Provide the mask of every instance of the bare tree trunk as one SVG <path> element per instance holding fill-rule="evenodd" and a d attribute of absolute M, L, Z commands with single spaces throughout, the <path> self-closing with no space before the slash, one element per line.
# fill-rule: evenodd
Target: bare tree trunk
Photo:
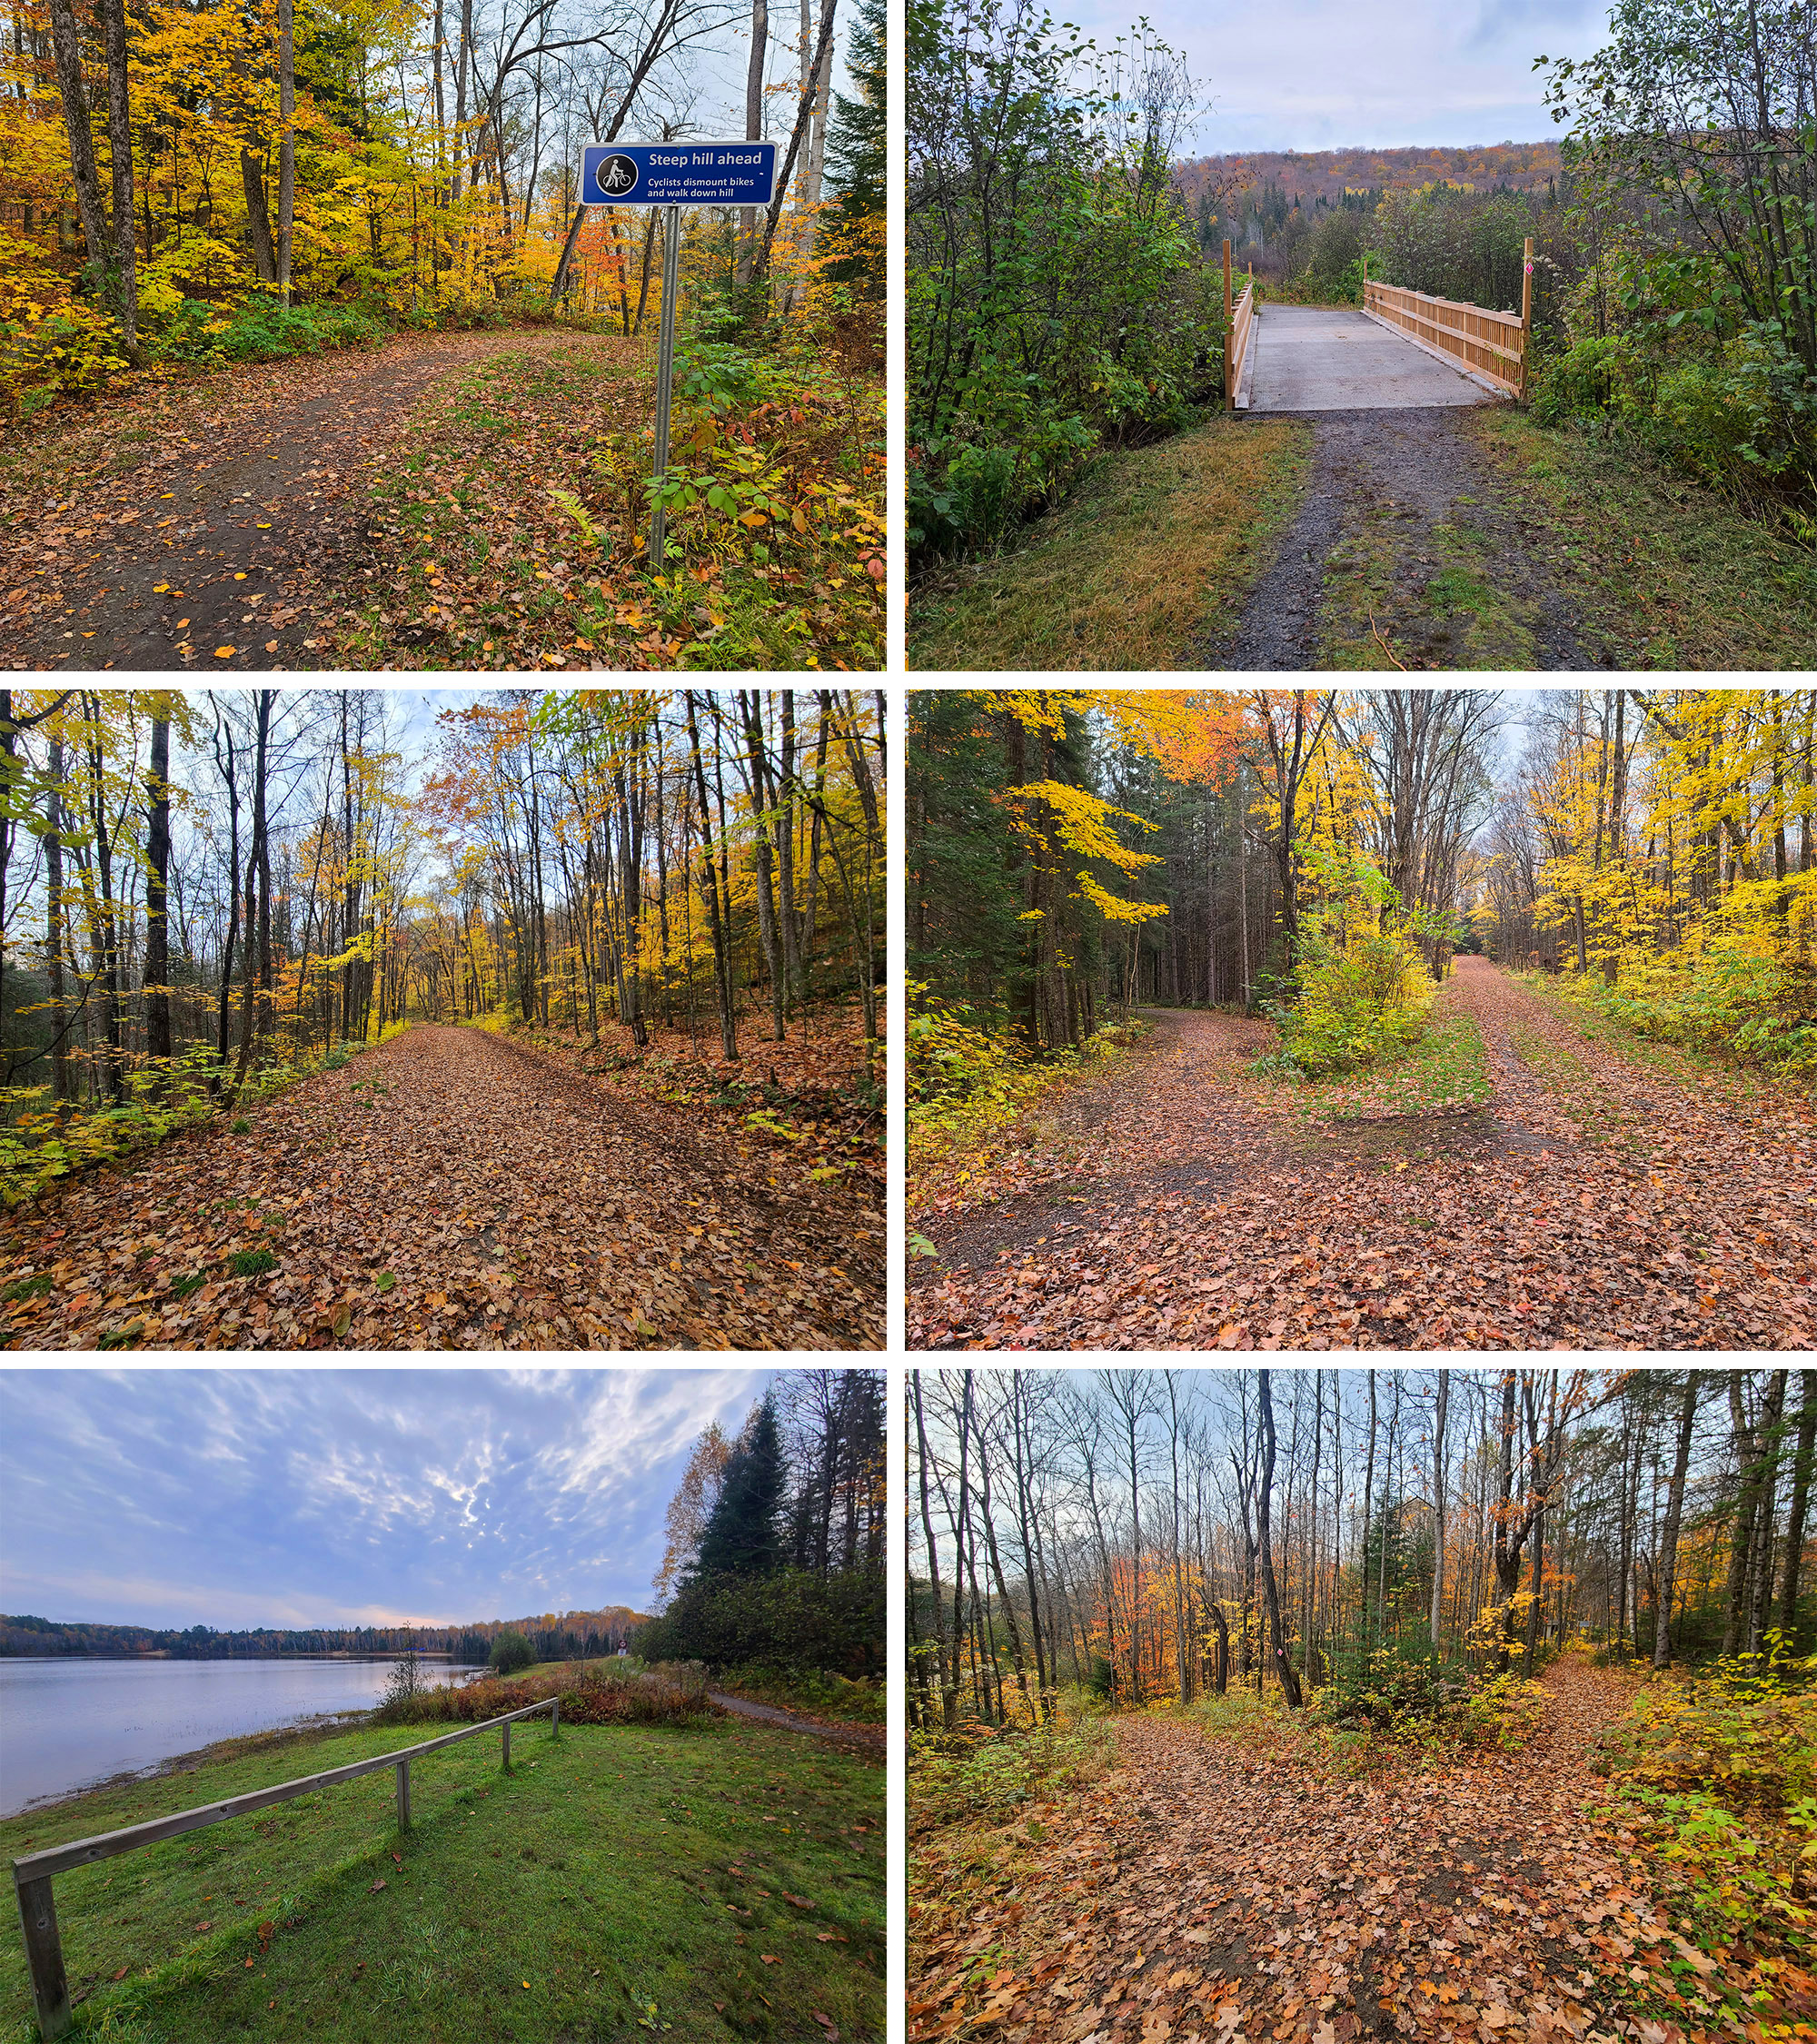
<path fill-rule="evenodd" d="M 1817 1448 L 1817 1369 L 1801 1371 L 1801 1407 L 1790 1520 L 1788 1529 L 1780 1625 L 1789 1652 L 1797 1654 L 1797 1608 L 1813 1455 Z"/>
<path fill-rule="evenodd" d="M 1663 1533 L 1652 1666 L 1658 1671 L 1667 1667 L 1670 1656 L 1670 1620 L 1674 1596 L 1678 1550 L 1685 1486 L 1700 1384 L 1700 1372 L 1688 1371 L 1682 1404 L 1673 1473 L 1668 1491 L 1667 1510 Z"/>
<path fill-rule="evenodd" d="M 280 150 L 279 211 L 276 258 L 276 280 L 282 304 L 289 306 L 291 294 L 293 232 L 294 206 L 294 74 L 293 24 L 293 0 L 277 0 L 280 99 Z"/>
<path fill-rule="evenodd" d="M 160 1089 L 167 1087 L 172 1050 L 169 989 L 167 888 L 170 854 L 169 717 L 153 714 L 147 813 L 146 947 L 144 978 L 147 1055 L 158 1075 Z"/>
<path fill-rule="evenodd" d="M 768 0 L 752 0 L 751 49 L 748 65 L 746 87 L 746 140 L 756 141 L 761 138 L 763 124 L 763 85 L 768 50 Z M 750 283 L 757 243 L 757 207 L 746 206 L 740 208 L 738 256 L 735 264 L 735 282 L 741 287 Z"/>
<path fill-rule="evenodd" d="M 1259 1419 L 1261 1434 L 1262 1465 L 1257 1501 L 1258 1544 L 1273 1662 L 1290 1709 L 1301 1709 L 1303 1700 L 1297 1673 L 1292 1665 L 1282 1631 L 1279 1601 L 1271 1544 L 1270 1498 L 1276 1451 L 1269 1371 L 1258 1371 Z"/>
<path fill-rule="evenodd" d="M 60 733 L 52 734 L 49 743 L 49 781 L 45 840 L 47 881 L 45 943 L 53 1035 L 51 1052 L 53 1102 L 59 1103 L 73 1099 L 67 1038 L 70 1026 L 65 997 L 65 938 L 62 828 L 62 784 L 65 769 L 64 743 Z"/>
<path fill-rule="evenodd" d="M 1429 1622 L 1429 1640 L 1435 1653 L 1438 1650 L 1441 1626 L 1446 1515 L 1447 1469 L 1445 1456 L 1445 1438 L 1450 1387 L 1448 1368 L 1438 1372 L 1433 1444 L 1435 1531 L 1433 1584 Z"/>
<path fill-rule="evenodd" d="M 1751 1562 L 1747 1652 L 1754 1657 L 1762 1653 L 1765 1630 L 1771 1609 L 1773 1575 L 1772 1547 L 1778 1466 L 1782 1455 L 1783 1404 L 1789 1372 L 1781 1368 L 1771 1374 L 1761 1434 L 1762 1464 L 1754 1521 L 1754 1553 Z"/>

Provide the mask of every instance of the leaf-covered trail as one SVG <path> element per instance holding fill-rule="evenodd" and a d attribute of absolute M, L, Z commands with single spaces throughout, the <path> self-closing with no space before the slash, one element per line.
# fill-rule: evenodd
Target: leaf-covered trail
<path fill-rule="evenodd" d="M 539 352 L 573 342 L 573 335 L 554 329 L 397 336 L 380 350 L 232 368 L 185 384 L 143 383 L 130 397 L 97 405 L 26 449 L 0 481 L 0 509 L 10 515 L 11 541 L 0 539 L 0 627 L 9 650 L 4 664 L 20 670 L 285 670 L 333 664 L 331 646 L 348 606 L 370 590 L 369 485 L 410 425 L 415 405 L 452 374 L 506 348 Z"/>
<path fill-rule="evenodd" d="M 911 1348 L 1811 1348 L 1817 1284 L 1817 1162 L 1812 1099 L 1789 1087 L 1633 1065 L 1484 959 L 1462 957 L 1440 997 L 1440 1015 L 1469 1016 L 1482 1034 L 1493 1098 L 1446 1111 L 1306 1116 L 1287 1092 L 1248 1068 L 1273 1037 L 1270 1026 L 1214 1012 L 1162 1012 L 1152 1041 L 1096 1080 L 1066 1087 L 1042 1106 L 1038 1142 L 963 1187 L 948 1182 L 910 1220 L 941 1253 L 912 1271 L 907 1334 Z"/>
<path fill-rule="evenodd" d="M 250 1108 L 244 1136 L 216 1126 L 173 1139 L 124 1173 L 92 1173 L 7 1217 L 0 1231 L 5 1280 L 49 1276 L 52 1286 L 8 1306 L 3 1332 L 13 1347 L 134 1347 L 428 1349 L 873 1348 L 884 1341 L 882 1187 L 863 1172 L 815 1183 L 799 1152 L 750 1131 L 740 1116 L 654 1099 L 475 1028 L 422 1026 Z M 233 1255 L 264 1250 L 277 1264 L 261 1275 L 232 1275 Z"/>
<path fill-rule="evenodd" d="M 1119 1767 L 1093 1791 L 1040 1810 L 1042 1838 L 1020 1849 L 1018 1883 L 977 1914 L 910 1920 L 909 2044 L 950 2037 L 1082 2044 L 1344 2044 L 1355 2038 L 1559 2040 L 1629 2035 L 1656 2044 L 1683 2033 L 1618 2014 L 1615 1981 L 1624 1972 L 1658 1976 L 1690 1950 L 1655 1910 L 1631 1838 L 1583 1814 L 1598 1784 L 1587 1767 L 1598 1732 L 1621 1714 L 1628 1692 L 1619 1676 L 1569 1659 L 1547 1673 L 1544 1726 L 1523 1751 L 1455 1761 L 1376 1781 L 1345 1780 L 1302 1750 L 1212 1737 L 1187 1722 L 1132 1715 L 1116 1720 Z"/>

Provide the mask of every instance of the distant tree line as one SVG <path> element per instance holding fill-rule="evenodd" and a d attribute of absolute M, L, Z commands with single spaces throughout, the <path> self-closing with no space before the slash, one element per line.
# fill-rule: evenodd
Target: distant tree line
<path fill-rule="evenodd" d="M 0 1655 L 148 1656 L 207 1659 L 344 1653 L 382 1656 L 404 1653 L 445 1653 L 457 1662 L 482 1665 L 489 1662 L 495 1641 L 507 1631 L 521 1633 L 534 1646 L 536 1661 L 596 1657 L 619 1652 L 642 1618 L 626 1606 L 596 1611 L 476 1622 L 457 1626 L 408 1626 L 292 1629 L 263 1628 L 223 1632 L 201 1624 L 180 1630 L 87 1622 L 60 1622 L 32 1615 L 0 1616 Z"/>
<path fill-rule="evenodd" d="M 739 1437 L 730 1442 L 716 1425 L 700 1437 L 669 1513 L 669 1543 L 655 1587 L 667 1608 L 639 1628 L 632 1644 L 643 1660 L 700 1660 L 721 1672 L 742 1667 L 828 1672 L 853 1678 L 882 1675 L 884 1665 L 883 1563 L 885 1533 L 884 1378 L 877 1369 L 790 1372 L 753 1407 Z"/>

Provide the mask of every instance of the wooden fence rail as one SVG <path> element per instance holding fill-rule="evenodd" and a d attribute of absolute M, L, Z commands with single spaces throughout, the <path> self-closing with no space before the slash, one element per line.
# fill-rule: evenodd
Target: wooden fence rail
<path fill-rule="evenodd" d="M 511 1723 L 545 1710 L 551 1711 L 551 1737 L 559 1736 L 559 1695 L 416 1745 L 190 1810 L 14 1859 L 12 1870 L 41 2037 L 49 2041 L 64 2035 L 71 2023 L 71 2009 L 52 1890 L 55 1876 L 387 1768 L 394 1768 L 399 1827 L 407 1831 L 411 1821 L 409 1769 L 412 1761 L 437 1750 L 501 1728 L 503 1769 L 511 1769 Z"/>
<path fill-rule="evenodd" d="M 1527 315 L 1494 311 L 1368 280 L 1364 284 L 1364 310 L 1444 361 L 1464 368 L 1517 398 L 1524 394 L 1529 336 Z M 1530 273 L 1524 299 L 1530 289 Z"/>
<path fill-rule="evenodd" d="M 1242 376 L 1253 329 L 1254 314 L 1254 290 L 1253 267 L 1239 297 L 1233 305 L 1231 243 L 1226 238 L 1222 246 L 1224 305 L 1225 367 L 1225 396 L 1226 411 L 1237 407 Z"/>
<path fill-rule="evenodd" d="M 1226 407 L 1231 410 L 1248 402 L 1243 394 L 1243 380 L 1253 339 L 1255 313 L 1253 276 L 1246 284 L 1233 312 L 1231 332 L 1231 361 L 1226 381 Z"/>

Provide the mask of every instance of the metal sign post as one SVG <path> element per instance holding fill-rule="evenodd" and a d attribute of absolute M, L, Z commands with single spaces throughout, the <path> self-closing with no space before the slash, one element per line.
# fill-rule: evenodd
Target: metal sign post
<path fill-rule="evenodd" d="M 668 467 L 676 296 L 678 285 L 680 229 L 680 206 L 670 203 L 664 211 L 664 253 L 659 371 L 656 406 L 654 477 L 657 493 L 653 496 L 647 564 L 652 573 L 660 571 L 663 560 L 667 510 L 660 495 Z"/>
<path fill-rule="evenodd" d="M 651 573 L 660 570 L 667 517 L 660 495 L 668 466 L 676 303 L 679 290 L 680 215 L 681 206 L 769 206 L 773 201 L 778 168 L 778 145 L 771 141 L 587 144 L 582 150 L 581 196 L 582 204 L 664 206 L 663 285 L 655 429 L 654 491 L 647 560 Z"/>

